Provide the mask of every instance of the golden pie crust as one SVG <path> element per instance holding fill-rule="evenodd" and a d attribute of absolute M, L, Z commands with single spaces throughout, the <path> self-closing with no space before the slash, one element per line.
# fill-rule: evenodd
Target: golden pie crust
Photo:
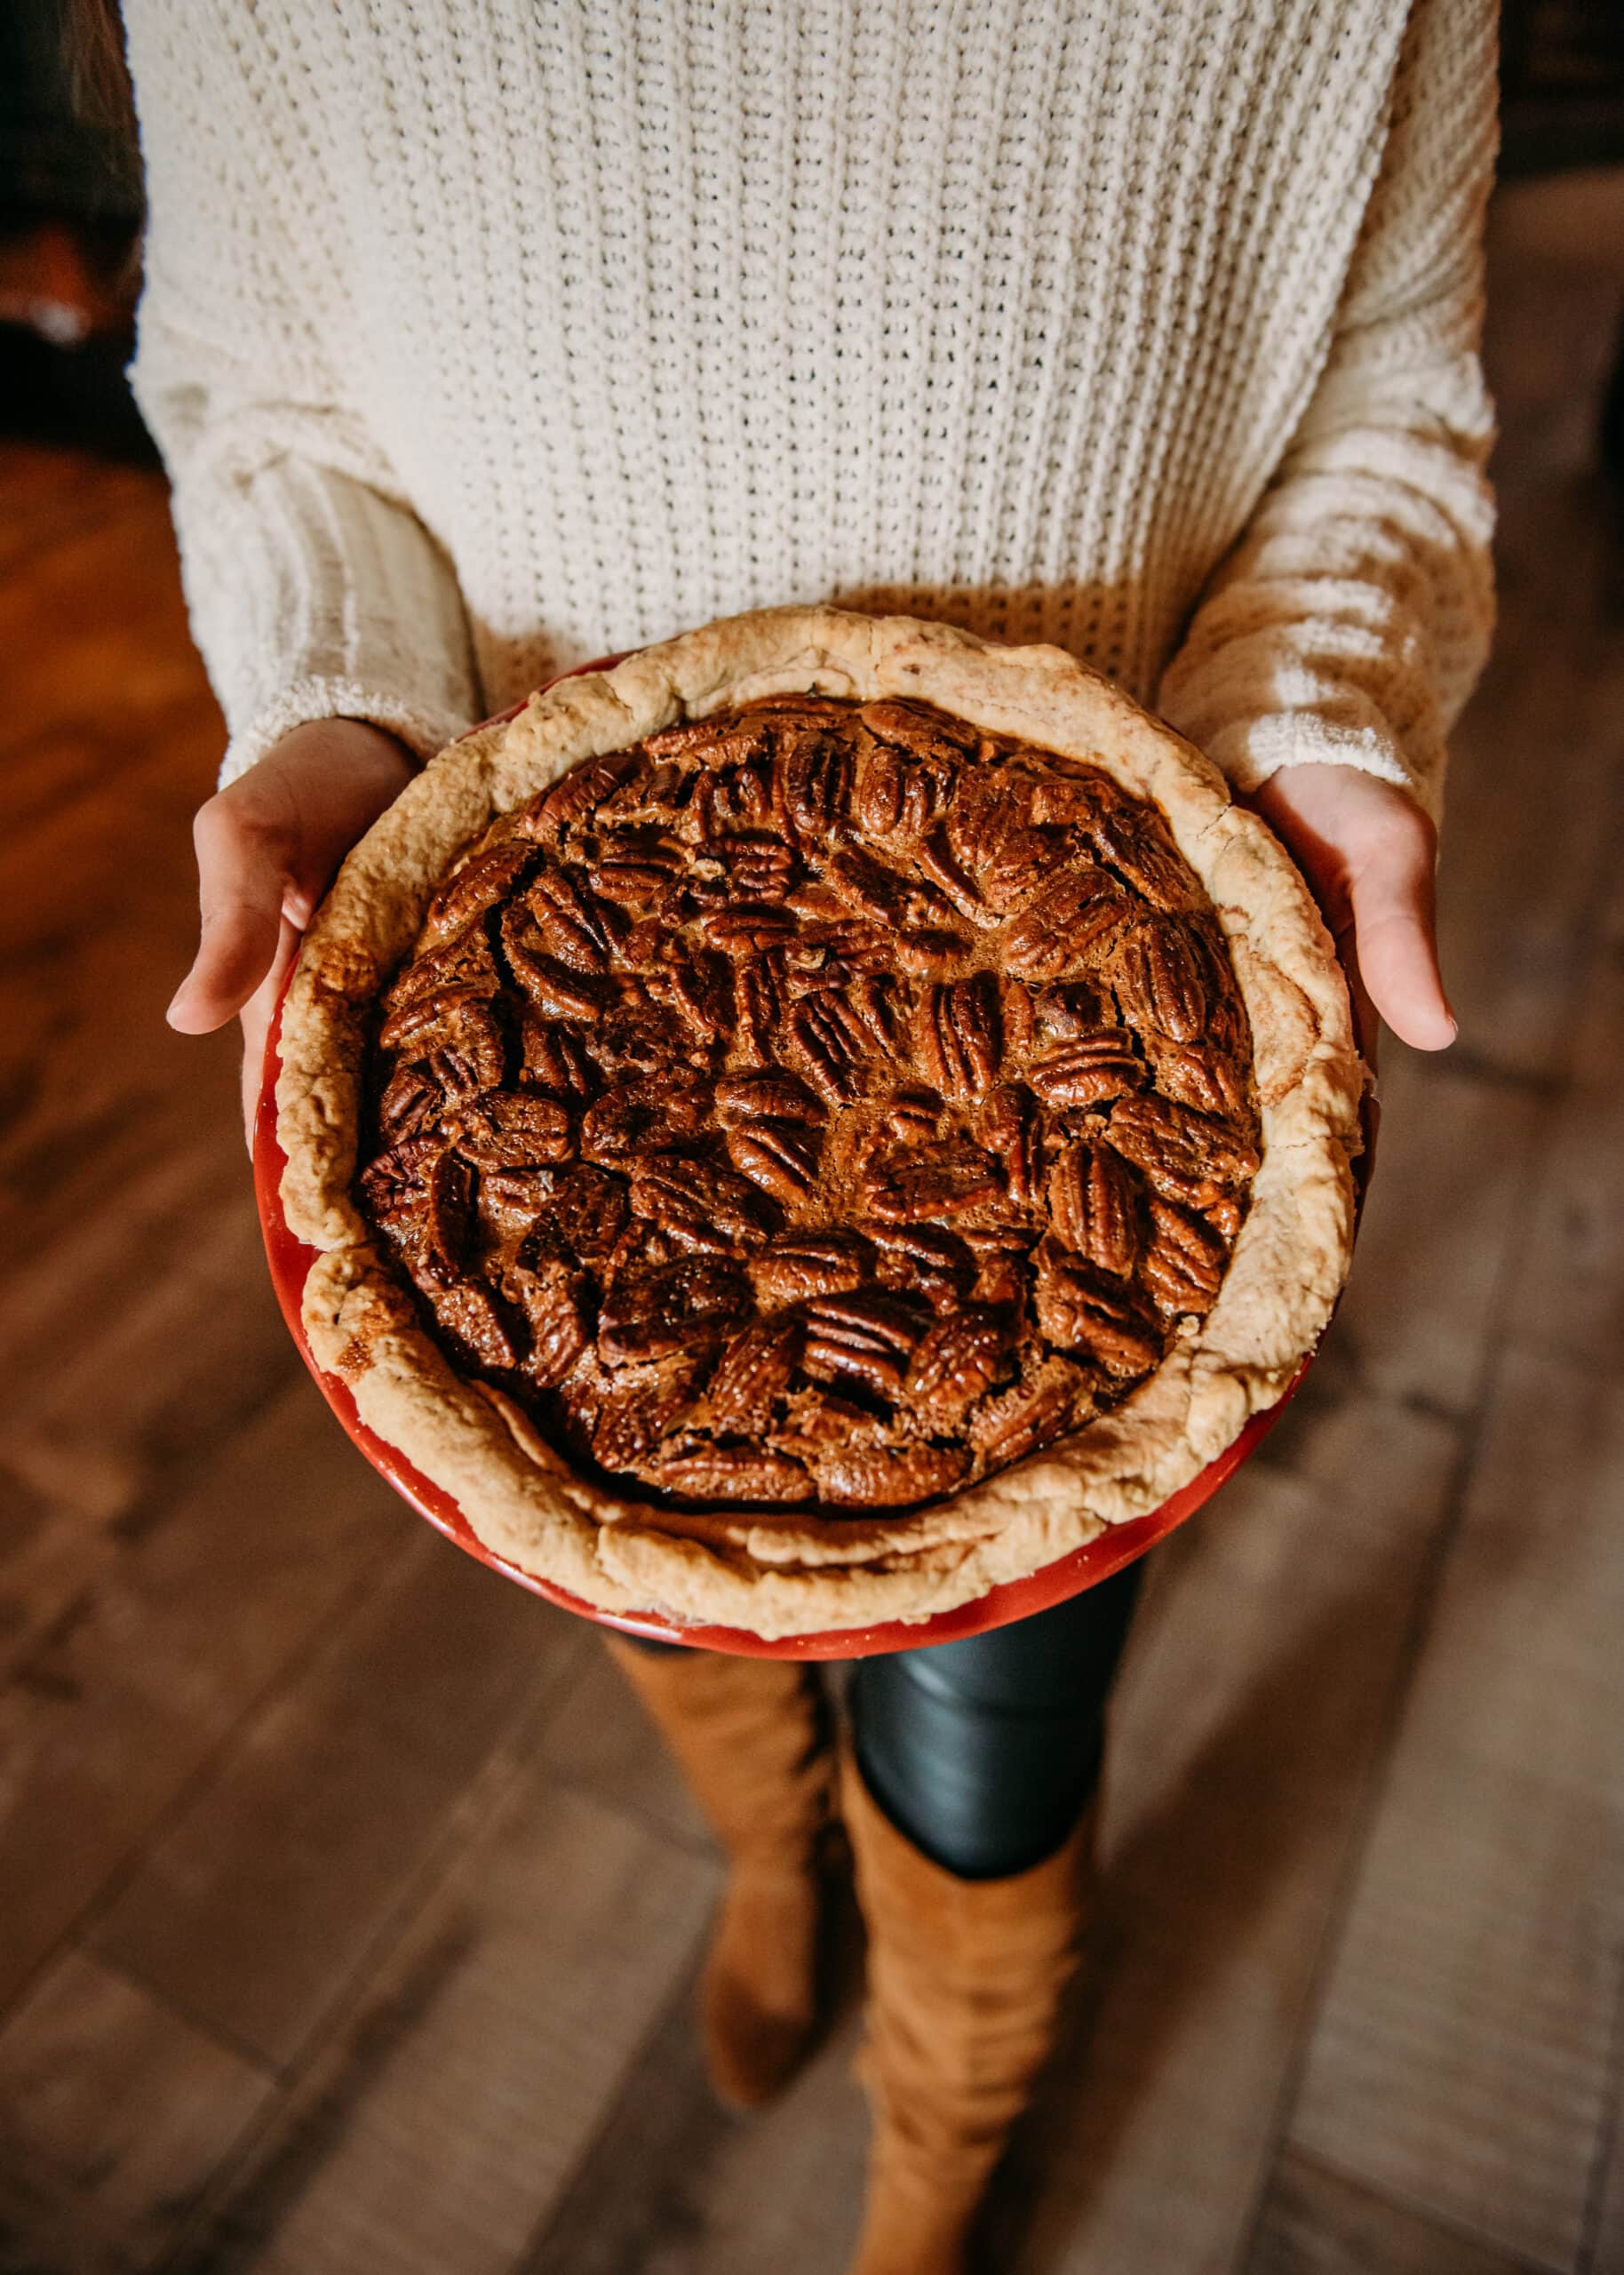
<path fill-rule="evenodd" d="M 606 1611 L 655 1608 L 681 1622 L 734 1625 L 769 1638 L 931 1616 L 1029 1573 L 1163 1502 L 1232 1441 L 1250 1414 L 1277 1400 L 1325 1325 L 1349 1260 L 1361 1080 L 1341 974 L 1306 887 L 1266 827 L 1236 806 L 1212 765 L 1099 675 L 1053 648 L 1000 648 L 946 627 L 820 609 L 779 609 L 725 620 L 534 697 L 517 718 L 456 743 L 426 769 L 353 852 L 306 937 L 283 1011 L 277 1130 L 288 1160 L 282 1196 L 291 1230 L 321 1251 L 304 1291 L 304 1321 L 316 1361 L 348 1382 L 362 1419 L 454 1497 L 488 1548 Z M 1178 850 L 1211 900 L 1250 1026 L 1260 1161 L 1222 1286 L 1204 1317 L 1173 1318 L 1165 1357 L 1126 1396 L 1049 1444 L 924 1507 L 810 1505 L 697 1505 L 561 1456 L 513 1399 L 452 1358 L 358 1200 L 357 1168 L 379 1148 L 365 1129 L 367 1073 L 384 996 L 413 952 L 437 890 L 496 819 L 525 806 L 568 768 L 761 698 L 813 694 L 863 703 L 900 699 L 1103 772 L 1163 817 Z"/>

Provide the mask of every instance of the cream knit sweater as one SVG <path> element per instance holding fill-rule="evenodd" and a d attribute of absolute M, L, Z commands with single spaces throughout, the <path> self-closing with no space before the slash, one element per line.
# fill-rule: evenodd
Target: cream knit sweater
<path fill-rule="evenodd" d="M 127 0 L 151 207 L 135 389 L 170 467 L 193 622 L 230 723 L 229 779 L 299 722 L 343 714 L 387 725 L 423 753 L 569 665 L 756 604 L 829 598 L 942 617 L 1001 637 L 1054 640 L 1121 678 L 1249 786 L 1287 762 L 1337 759 L 1405 783 L 1437 810 L 1445 730 L 1481 665 L 1491 625 L 1487 405 L 1478 366 L 1481 220 L 1494 148 L 1493 0 Z"/>

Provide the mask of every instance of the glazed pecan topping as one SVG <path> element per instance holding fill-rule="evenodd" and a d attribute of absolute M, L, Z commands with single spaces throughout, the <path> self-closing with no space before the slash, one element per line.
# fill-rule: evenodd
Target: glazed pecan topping
<path fill-rule="evenodd" d="M 1033 1452 L 1120 1401 L 1217 1297 L 1259 1157 L 1248 1029 L 1216 917 L 1158 814 L 1100 770 L 910 703 L 784 695 L 679 726 L 571 770 L 472 846 L 431 902 L 416 949 L 386 994 L 372 1051 L 370 1137 L 356 1193 L 458 1366 L 497 1382 L 566 1453 L 633 1494 L 692 1505 L 805 1505 L 835 1513 L 916 1506 Z"/>

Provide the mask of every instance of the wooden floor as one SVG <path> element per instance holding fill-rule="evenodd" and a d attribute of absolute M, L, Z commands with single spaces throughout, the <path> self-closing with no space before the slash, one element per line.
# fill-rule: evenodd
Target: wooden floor
<path fill-rule="evenodd" d="M 408 1517 L 347 1448 L 301 1371 L 271 1304 L 234 1127 L 231 1050 L 171 1037 L 160 1018 L 193 925 L 187 822 L 214 768 L 219 728 L 187 643 L 159 482 L 75 458 L 12 450 L 1 459 L 0 1134 L 0 2267 L 12 2275 L 839 2275 L 854 2231 L 864 2140 L 850 2015 L 785 2105 L 750 2122 L 720 2112 L 698 2077 L 686 2007 L 719 1868 L 708 1840 L 586 1629 L 487 1574 Z M 1390 1054 L 1381 1161 L 1352 1292 L 1310 1391 L 1242 1480 L 1160 1554 L 1118 1696 L 1102 1898 L 1071 2042 L 996 2201 L 999 2270 L 1019 2275 L 1507 2275 L 1624 2267 L 1624 567 L 1590 454 L 1595 402 L 1624 296 L 1624 182 L 1602 178 L 1505 194 L 1495 214 L 1493 368 L 1503 414 L 1502 639 L 1457 746 L 1445 899 L 1461 1043 L 1438 1064 Z"/>

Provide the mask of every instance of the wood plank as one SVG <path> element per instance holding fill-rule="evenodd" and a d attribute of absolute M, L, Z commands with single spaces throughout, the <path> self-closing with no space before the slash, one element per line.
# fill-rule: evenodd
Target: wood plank
<path fill-rule="evenodd" d="M 1536 2275 L 1530 2263 L 1495 2251 L 1369 2191 L 1301 2153 L 1289 2153 L 1279 2161 L 1246 2275 Z"/>
<path fill-rule="evenodd" d="M 348 1449 L 310 1385 L 301 1378 L 227 1445 L 159 1522 L 138 1533 L 24 1662 L 0 1700 L 0 2008 L 139 1844 L 243 1714 L 352 1592 L 415 1535 L 415 1523 L 386 1487 Z"/>
<path fill-rule="evenodd" d="M 377 1587 L 246 1731 L 146 1856 L 93 1935 L 96 1952 L 136 1973 L 221 2035 L 279 2065 L 291 2061 L 335 2003 L 429 1852 L 457 1799 L 507 1731 L 566 1681 L 589 1643 L 582 1625 L 457 1552 L 402 1511 L 402 1525 L 378 1565 Z"/>
<path fill-rule="evenodd" d="M 1612 2104 L 1614 2020 L 1624 1987 L 1624 1564 L 1618 1519 L 1624 1505 L 1624 1383 L 1513 1347 L 1501 1371 L 1466 1513 L 1315 2032 L 1290 2134 L 1293 2145 L 1350 2177 L 1511 2255 L 1563 2269 L 1578 2267 L 1588 2195 Z"/>
<path fill-rule="evenodd" d="M 656 1728 L 595 1637 L 563 1704 L 549 1720 L 539 1743 L 538 1758 L 561 1782 L 580 1784 L 623 1812 L 638 1814 L 675 1839 L 703 1846 L 712 1845 L 708 1828 Z"/>
<path fill-rule="evenodd" d="M 1618 2089 L 1624 2085 L 1624 2075 L 1615 2075 L 1614 2109 L 1611 2140 L 1606 2143 L 1596 2196 L 1594 2231 L 1584 2263 L 1592 2275 L 1617 2275 L 1624 2267 L 1624 2094 Z M 1624 2048 L 1624 2026 L 1614 2036 Z M 1624 2057 L 1621 2054 L 1620 2069 L 1624 2070 Z M 1619 2020 L 1624 2025 L 1624 2014 Z"/>
<path fill-rule="evenodd" d="M 193 2027 L 141 1986 L 80 1952 L 68 1953 L 44 1976 L 0 2035 L 0 2264 L 77 2275 L 118 2275 L 158 2255 L 198 2191 L 273 2090 L 268 2074 Z"/>
<path fill-rule="evenodd" d="M 719 1880 L 715 1865 L 581 1792 L 561 1791 L 531 1763 L 514 1763 L 502 1806 L 454 1843 L 455 1864 L 331 2048 L 275 2117 L 167 2267 L 167 2275 L 507 2275 L 590 2144 L 636 2062 L 652 2022 L 690 1977 Z M 642 2185 L 641 2174 L 622 2173 L 623 2191 Z"/>
<path fill-rule="evenodd" d="M 1429 1062 L 1395 1044 L 1382 1055 L 1383 1114 L 1379 1153 L 1349 1284 L 1329 1337 L 1366 1392 L 1463 1414 L 1469 1409 L 1497 1331 L 1494 1303 L 1514 1241 L 1540 1118 L 1541 1094 L 1446 1059 Z"/>
<path fill-rule="evenodd" d="M 1611 841 L 1615 884 L 1580 994 L 1577 1041 L 1567 1089 L 1551 1122 L 1538 1169 L 1523 1261 L 1509 1308 L 1523 1337 L 1572 1356 L 1580 1363 L 1624 1364 L 1624 1206 L 1620 1206 L 1620 1166 L 1624 1158 L 1624 829 Z"/>
<path fill-rule="evenodd" d="M 85 1259 L 110 1301 L 106 1315 L 89 1314 L 82 1335 L 66 1333 L 55 1302 L 46 1311 L 54 1328 L 11 1371 L 11 1416 L 0 1469 L 20 1489 L 31 1521 L 10 1529 L 0 1559 L 0 1673 L 7 1672 L 121 1562 L 136 1537 L 159 1524 L 227 1441 L 270 1403 L 306 1379 L 266 1282 L 257 1228 L 235 1192 L 211 1205 L 198 1194 L 184 1261 L 157 1257 L 146 1273 L 139 1254 Z M 342 1465 L 342 1442 L 333 1429 L 328 1459 Z M 63 1284 L 77 1285 L 71 1259 L 64 1259 Z M 21 1308 L 33 1309 L 25 1286 Z M 55 1369 L 41 1363 L 53 1351 Z"/>
<path fill-rule="evenodd" d="M 753 2275 L 778 2267 L 800 2275 L 839 2275 L 847 2267 L 860 2221 L 868 2139 L 867 2110 L 851 2067 L 862 2029 L 855 2009 L 777 2103 L 744 2119 L 727 2111 L 712 2095 L 700 2060 L 686 1994 L 671 2008 L 569 2188 L 513 2275 L 622 2275 L 622 2271 L 658 2268 L 661 2275 Z"/>
<path fill-rule="evenodd" d="M 1248 1466 L 1207 1511 L 1160 1551 L 1113 1705 L 1101 1888 L 1083 1995 L 1083 2033 L 1066 2053 L 1001 2199 L 997 2264 L 1072 2275 L 1132 2268 L 1174 2275 L 1226 2267 L 1240 2246 L 1273 2149 L 1273 2109 L 1289 2068 L 1364 1796 L 1404 1671 L 1407 1630 L 1446 1504 L 1457 1434 L 1439 1418 L 1352 1397 L 1289 1416 L 1276 1433 L 1274 1459 Z"/>

